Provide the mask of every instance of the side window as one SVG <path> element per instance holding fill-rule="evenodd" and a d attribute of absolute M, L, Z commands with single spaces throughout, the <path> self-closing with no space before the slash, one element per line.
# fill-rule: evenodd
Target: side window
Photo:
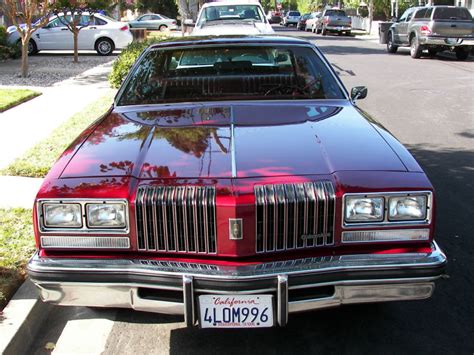
<path fill-rule="evenodd" d="M 415 13 L 415 14 L 414 18 L 417 19 L 421 19 L 426 17 L 426 15 L 427 9 L 421 9 L 419 10 Z"/>
<path fill-rule="evenodd" d="M 425 16 L 425 18 L 431 19 L 432 14 L 433 10 L 433 8 L 428 8 L 430 9 L 427 9 Z"/>
<path fill-rule="evenodd" d="M 95 25 L 102 26 L 107 24 L 107 22 L 106 21 L 101 19 L 97 17 L 94 17 L 95 21 Z"/>
<path fill-rule="evenodd" d="M 409 22 L 412 18 L 414 12 L 413 10 L 409 12 L 406 19 L 406 22 Z"/>
<path fill-rule="evenodd" d="M 54 28 L 65 27 L 65 25 L 58 19 L 60 18 L 56 18 L 50 22 L 47 27 L 50 28 Z"/>
<path fill-rule="evenodd" d="M 402 15 L 399 20 L 399 22 L 405 22 L 408 15 L 410 11 L 410 9 L 409 9 L 405 11 Z"/>
<path fill-rule="evenodd" d="M 140 21 L 147 21 L 151 20 L 151 16 L 150 15 L 146 15 L 142 17 L 141 16 Z"/>

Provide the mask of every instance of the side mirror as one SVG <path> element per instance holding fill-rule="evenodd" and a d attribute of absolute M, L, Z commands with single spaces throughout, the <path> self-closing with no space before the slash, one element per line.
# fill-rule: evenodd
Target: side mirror
<path fill-rule="evenodd" d="M 358 86 L 351 89 L 351 100 L 354 101 L 359 100 L 357 99 L 362 99 L 366 98 L 368 93 L 368 89 L 364 86 Z"/>
<path fill-rule="evenodd" d="M 191 27 L 195 27 L 195 24 L 192 19 L 187 19 L 185 20 L 184 21 L 184 25 Z"/>

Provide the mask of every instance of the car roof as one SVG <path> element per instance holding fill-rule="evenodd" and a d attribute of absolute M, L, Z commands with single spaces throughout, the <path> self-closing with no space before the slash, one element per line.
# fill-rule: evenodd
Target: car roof
<path fill-rule="evenodd" d="M 163 48 L 170 47 L 193 46 L 223 44 L 277 44 L 300 45 L 312 45 L 309 41 L 293 37 L 280 36 L 274 35 L 251 36 L 239 35 L 229 35 L 227 36 L 192 36 L 177 38 L 173 38 L 151 45 L 150 48 Z"/>

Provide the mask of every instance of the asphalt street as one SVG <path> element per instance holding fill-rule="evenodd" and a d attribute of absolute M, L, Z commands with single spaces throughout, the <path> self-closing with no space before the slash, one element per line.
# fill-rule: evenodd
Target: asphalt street
<path fill-rule="evenodd" d="M 367 98 L 358 102 L 360 108 L 368 112 L 410 149 L 427 173 L 437 191 L 437 240 L 449 257 L 448 279 L 440 281 L 433 297 L 429 300 L 350 306 L 302 314 L 291 315 L 288 327 L 253 330 L 202 330 L 185 328 L 181 318 L 123 310 L 100 310 L 85 308 L 55 308 L 45 323 L 30 352 L 38 354 L 49 353 L 43 348 L 47 342 L 56 343 L 56 353 L 146 354 L 150 353 L 197 354 L 291 353 L 382 354 L 474 354 L 474 137 L 474 59 L 459 63 L 450 56 L 426 57 L 416 60 L 410 58 L 408 50 L 401 50 L 397 55 L 387 55 L 384 46 L 352 37 L 318 35 L 277 27 L 279 34 L 303 37 L 316 43 L 327 56 L 348 88 L 360 85 L 367 85 L 369 93 Z"/>

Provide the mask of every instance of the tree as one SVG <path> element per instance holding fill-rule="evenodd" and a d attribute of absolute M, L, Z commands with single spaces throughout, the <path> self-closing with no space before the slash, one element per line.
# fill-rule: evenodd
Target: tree
<path fill-rule="evenodd" d="M 19 34 L 21 41 L 22 54 L 21 69 L 21 77 L 28 77 L 28 46 L 33 44 L 30 44 L 30 40 L 34 32 L 45 25 L 49 21 L 49 17 L 51 12 L 50 5 L 47 0 L 4 0 L 3 7 L 6 14 L 11 19 Z"/>
<path fill-rule="evenodd" d="M 58 17 L 59 21 L 73 34 L 74 52 L 74 63 L 78 63 L 78 40 L 79 32 L 93 23 L 94 14 L 99 10 L 107 8 L 112 4 L 105 0 L 56 0 L 54 7 L 54 12 Z M 87 12 L 87 16 L 83 14 Z"/>

